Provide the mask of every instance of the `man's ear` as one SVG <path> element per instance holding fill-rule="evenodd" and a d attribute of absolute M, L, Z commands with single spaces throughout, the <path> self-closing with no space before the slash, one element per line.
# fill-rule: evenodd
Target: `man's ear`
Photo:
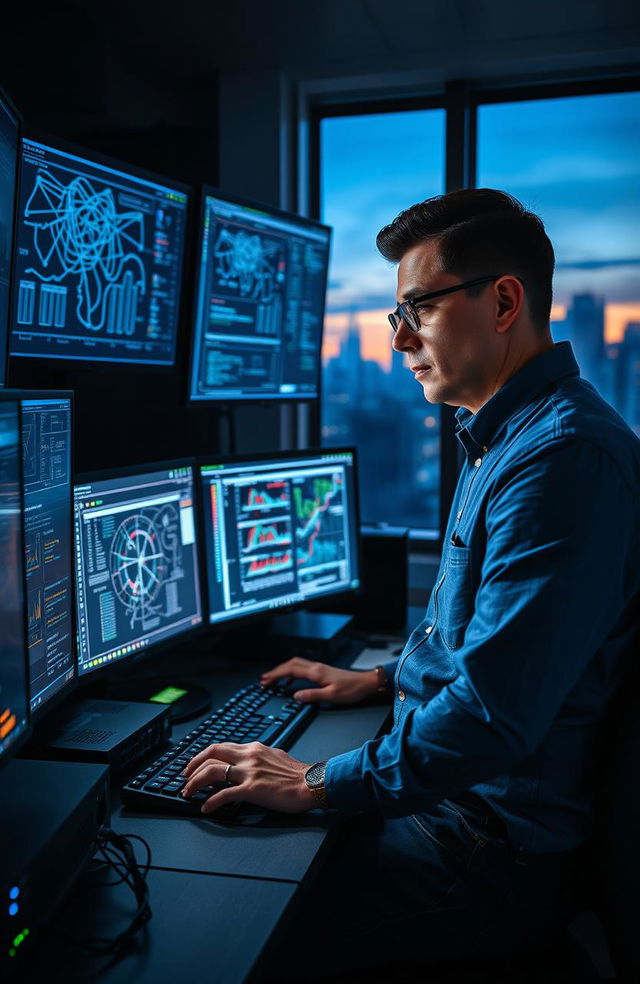
<path fill-rule="evenodd" d="M 496 330 L 500 333 L 507 332 L 520 313 L 525 302 L 525 297 L 523 284 L 516 276 L 506 275 L 497 280 L 494 287 L 497 305 L 496 314 Z"/>

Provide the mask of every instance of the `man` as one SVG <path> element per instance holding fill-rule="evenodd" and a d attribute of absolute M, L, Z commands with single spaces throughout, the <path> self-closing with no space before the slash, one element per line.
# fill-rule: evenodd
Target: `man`
<path fill-rule="evenodd" d="M 320 802 L 356 819 L 351 833 L 313 893 L 299 934 L 313 949 L 312 967 L 319 973 L 389 960 L 505 953 L 540 944 L 571 912 L 571 875 L 577 850 L 591 835 L 602 733 L 609 704 L 626 671 L 640 584 L 640 443 L 622 420 L 581 377 L 569 343 L 553 344 L 549 329 L 554 254 L 541 220 L 504 193 L 481 188 L 440 196 L 409 208 L 378 234 L 378 249 L 398 266 L 397 308 L 390 316 L 394 349 L 406 353 L 409 367 L 429 402 L 457 406 L 457 432 L 464 458 L 443 545 L 441 568 L 424 618 L 412 634 L 397 664 L 360 674 L 294 659 L 262 675 L 265 686 L 283 676 L 308 677 L 318 689 L 298 691 L 298 700 L 353 703 L 375 693 L 385 678 L 395 701 L 391 733 L 312 769 L 281 751 L 257 745 L 214 745 L 190 762 L 186 794 L 225 778 L 232 784 L 208 799 L 204 812 L 235 798 L 290 812 L 313 809 Z"/>

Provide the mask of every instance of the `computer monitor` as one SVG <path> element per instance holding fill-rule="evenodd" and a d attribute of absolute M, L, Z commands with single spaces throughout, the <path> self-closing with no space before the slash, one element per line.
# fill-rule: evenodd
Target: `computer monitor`
<path fill-rule="evenodd" d="M 35 716 L 64 695 L 75 676 L 75 644 L 73 628 L 73 585 L 72 570 L 73 556 L 71 471 L 72 467 L 72 394 L 68 392 L 24 392 L 20 394 L 22 425 L 25 561 L 27 596 L 27 616 L 31 711 Z"/>
<path fill-rule="evenodd" d="M 179 314 L 189 189 L 174 182 L 122 164 L 109 163 L 85 151 L 74 151 L 33 139 L 24 139 L 13 280 L 12 330 L 10 350 L 13 355 L 107 362 L 171 365 L 174 361 Z"/>
<path fill-rule="evenodd" d="M 18 183 L 18 158 L 20 127 L 20 119 L 13 106 L 0 88 L 0 386 L 4 385 L 6 380 L 7 344 L 10 302 L 10 278 L 13 253 L 15 213 Z"/>
<path fill-rule="evenodd" d="M 359 585 L 357 475 L 354 449 L 334 449 L 204 463 L 200 465 L 210 623 L 220 623 L 262 612 L 272 612 L 317 598 L 356 590 Z"/>
<path fill-rule="evenodd" d="M 29 727 L 29 710 L 24 597 L 24 560 L 22 530 L 21 476 L 20 459 L 21 451 L 19 401 L 0 396 L 0 640 L 2 651 L 0 662 L 0 762 L 13 754 L 28 735 Z"/>
<path fill-rule="evenodd" d="M 187 631 L 202 623 L 197 530 L 194 502 L 194 469 L 191 463 L 176 462 L 145 466 L 80 479 L 74 486 L 74 523 L 78 641 L 78 671 L 81 676 L 136 654 Z"/>
<path fill-rule="evenodd" d="M 316 222 L 263 205 L 233 198 L 205 187 L 202 201 L 192 339 L 189 395 L 191 401 L 212 401 L 310 399 L 318 397 L 321 346 L 331 229 Z"/>

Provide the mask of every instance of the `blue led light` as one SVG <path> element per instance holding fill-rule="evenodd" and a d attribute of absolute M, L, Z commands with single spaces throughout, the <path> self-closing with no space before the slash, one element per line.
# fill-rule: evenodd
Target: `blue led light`
<path fill-rule="evenodd" d="M 19 907 L 17 903 L 16 902 L 12 902 L 9 907 L 8 911 L 10 916 L 12 916 L 16 915 L 19 909 Z"/>
<path fill-rule="evenodd" d="M 20 893 L 20 889 L 18 886 L 14 886 L 10 889 L 9 896 L 11 900 L 13 900 L 17 899 Z"/>

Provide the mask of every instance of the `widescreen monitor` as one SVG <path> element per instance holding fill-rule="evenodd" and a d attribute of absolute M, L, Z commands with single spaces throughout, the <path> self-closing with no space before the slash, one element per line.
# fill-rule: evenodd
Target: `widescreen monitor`
<path fill-rule="evenodd" d="M 209 597 L 209 622 L 216 623 L 302 604 L 319 597 L 356 590 L 359 585 L 357 477 L 354 449 L 330 450 L 200 464 L 200 476 L 204 518 L 205 551 Z"/>
<path fill-rule="evenodd" d="M 10 350 L 13 355 L 107 362 L 171 365 L 174 361 L 180 306 L 188 200 L 186 187 L 124 165 L 107 163 L 83 151 L 75 152 L 32 139 L 24 139 L 13 279 L 12 331 Z"/>
<path fill-rule="evenodd" d="M 79 479 L 74 488 L 74 536 L 75 540 L 78 647 L 78 672 L 82 675 L 136 654 L 187 631 L 202 623 L 197 530 L 194 501 L 194 470 L 191 464 L 167 463 Z"/>
<path fill-rule="evenodd" d="M 21 395 L 22 427 L 25 563 L 27 595 L 27 618 L 31 711 L 36 714 L 62 693 L 75 676 L 75 651 L 73 627 L 73 590 L 72 567 L 73 560 L 72 511 L 72 397 L 70 393 L 45 393 L 24 391 Z"/>
<path fill-rule="evenodd" d="M 14 240 L 14 226 L 18 179 L 20 121 L 16 112 L 0 88 L 0 386 L 4 385 L 6 380 L 7 342 L 10 301 L 10 279 Z"/>
<path fill-rule="evenodd" d="M 316 222 L 266 206 L 234 199 L 205 187 L 202 202 L 193 325 L 189 394 L 192 401 L 211 401 L 311 399 L 318 397 L 322 335 L 331 229 Z"/>
<path fill-rule="evenodd" d="M 26 737 L 29 727 L 29 708 L 25 624 L 23 540 L 22 535 L 21 473 L 20 462 L 21 449 L 19 405 L 17 400 L 0 398 L 0 640 L 2 655 L 0 662 L 0 760 L 6 759 Z"/>

